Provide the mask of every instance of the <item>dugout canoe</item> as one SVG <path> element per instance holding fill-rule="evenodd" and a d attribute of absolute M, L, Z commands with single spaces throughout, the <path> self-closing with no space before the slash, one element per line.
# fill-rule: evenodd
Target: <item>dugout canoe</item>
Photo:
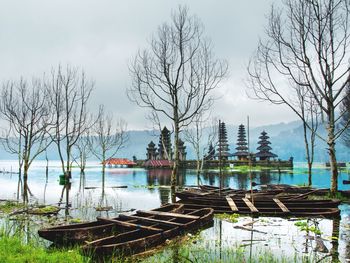
<path fill-rule="evenodd" d="M 256 200 L 253 202 L 247 198 L 237 199 L 233 199 L 227 196 L 225 201 L 221 200 L 215 200 L 203 198 L 189 198 L 178 201 L 186 205 L 186 208 L 194 209 L 198 209 L 202 207 L 208 207 L 213 208 L 216 213 L 226 213 L 249 214 L 272 216 L 301 216 L 324 217 L 328 217 L 339 216 L 340 210 L 337 208 L 340 202 L 339 200 L 293 200 L 291 201 L 274 198 L 271 200 L 266 200 L 262 201 Z"/>
<path fill-rule="evenodd" d="M 139 215 L 133 217 L 123 216 L 115 220 L 128 220 L 132 218 L 137 220 L 136 224 L 143 224 L 150 223 L 149 227 L 153 229 L 138 229 L 86 243 L 82 248 L 83 254 L 88 255 L 94 258 L 105 258 L 106 256 L 121 255 L 126 256 L 135 254 L 146 251 L 149 249 L 162 244 L 167 240 L 180 235 L 188 231 L 193 231 L 212 224 L 214 212 L 212 208 L 201 208 L 191 211 L 187 211 L 183 214 L 149 212 L 141 211 L 136 212 Z M 140 216 L 152 215 L 156 217 L 151 219 Z"/>
<path fill-rule="evenodd" d="M 65 225 L 40 229 L 38 232 L 39 236 L 54 243 L 58 245 L 69 245 L 74 244 L 81 243 L 85 241 L 98 239 L 103 237 L 108 236 L 114 233 L 121 233 L 129 230 L 134 227 L 135 230 L 134 224 L 132 224 L 132 220 L 123 224 L 116 224 L 116 223 L 99 220 L 91 222 Z M 152 210 L 151 211 L 163 212 L 182 213 L 184 210 L 184 205 L 180 204 L 168 204 Z"/>

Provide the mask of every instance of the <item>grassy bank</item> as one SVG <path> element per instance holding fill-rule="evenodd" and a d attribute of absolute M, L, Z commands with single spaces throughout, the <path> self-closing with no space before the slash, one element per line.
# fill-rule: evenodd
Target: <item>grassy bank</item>
<path fill-rule="evenodd" d="M 0 262 L 15 263 L 25 262 L 30 263 L 42 262 L 59 263 L 64 262 L 71 263 L 85 263 L 89 262 L 89 260 L 80 255 L 77 248 L 68 250 L 52 249 L 47 249 L 34 242 L 30 242 L 27 244 L 24 243 L 21 237 L 12 236 L 8 236 L 1 232 L 0 237 Z"/>

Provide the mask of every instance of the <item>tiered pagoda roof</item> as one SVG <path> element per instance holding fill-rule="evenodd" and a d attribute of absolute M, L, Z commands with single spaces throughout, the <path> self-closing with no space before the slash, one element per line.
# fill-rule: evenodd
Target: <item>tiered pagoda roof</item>
<path fill-rule="evenodd" d="M 226 126 L 224 122 L 221 122 L 219 125 L 219 135 L 218 146 L 216 155 L 219 159 L 221 157 L 222 160 L 227 160 L 231 155 L 229 152 L 229 146 L 227 138 L 227 135 Z"/>
<path fill-rule="evenodd" d="M 171 141 L 170 132 L 165 126 L 162 131 L 159 139 L 158 148 L 158 158 L 161 159 L 172 159 L 172 148 Z M 164 143 L 164 148 L 163 146 Z"/>
<path fill-rule="evenodd" d="M 246 137 L 246 133 L 245 128 L 243 124 L 241 124 L 238 129 L 238 136 L 237 143 L 236 151 L 233 155 L 233 156 L 237 156 L 239 160 L 246 159 L 247 159 L 249 155 Z"/>
<path fill-rule="evenodd" d="M 271 144 L 269 140 L 268 142 L 269 137 L 265 131 L 264 130 L 261 134 L 261 135 L 259 138 L 258 144 L 260 145 L 257 149 L 259 152 L 255 154 L 255 158 L 256 157 L 260 158 L 260 160 L 268 160 L 271 158 L 275 158 L 278 156 L 270 151 L 273 149 L 268 145 Z"/>
<path fill-rule="evenodd" d="M 156 149 L 155 145 L 153 141 L 152 141 L 148 144 L 147 151 L 147 160 L 152 160 L 156 159 L 157 155 Z"/>
<path fill-rule="evenodd" d="M 206 154 L 205 158 L 204 156 L 205 160 L 214 160 L 215 156 L 215 149 L 212 144 L 211 142 L 209 145 L 207 156 Z"/>
<path fill-rule="evenodd" d="M 186 156 L 187 154 L 186 150 L 186 146 L 184 146 L 184 142 L 180 139 L 179 140 L 179 147 L 178 151 L 179 151 L 180 160 L 182 161 L 186 160 Z"/>

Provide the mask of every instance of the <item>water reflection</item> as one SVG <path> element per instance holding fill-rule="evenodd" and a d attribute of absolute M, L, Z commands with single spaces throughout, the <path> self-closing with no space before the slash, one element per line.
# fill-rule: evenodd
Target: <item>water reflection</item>
<path fill-rule="evenodd" d="M 144 170 L 140 169 L 122 169 L 118 168 L 106 169 L 104 188 L 101 175 L 101 169 L 99 165 L 88 165 L 84 173 L 80 173 L 79 169 L 73 171 L 71 183 L 66 185 L 59 185 L 58 178 L 61 167 L 50 162 L 50 167 L 46 170 L 46 162 L 38 165 L 33 165 L 28 182 L 32 194 L 36 196 L 40 203 L 58 204 L 62 207 L 61 218 L 68 220 L 72 218 L 79 218 L 83 220 L 94 220 L 96 216 L 113 216 L 122 211 L 133 209 L 141 209 L 145 210 L 154 208 L 171 201 L 173 194 L 170 187 L 171 170 L 163 169 Z M 271 222 L 276 222 L 268 229 L 271 233 L 267 235 L 234 229 L 232 224 L 216 219 L 214 228 L 206 230 L 202 233 L 220 244 L 216 252 L 218 257 L 225 258 L 225 246 L 229 244 L 240 243 L 244 240 L 248 240 L 247 252 L 254 256 L 258 247 L 264 247 L 265 242 L 252 242 L 257 239 L 264 239 L 269 240 L 269 247 L 281 249 L 286 252 L 292 245 L 296 245 L 299 251 L 310 255 L 313 251 L 310 246 L 312 242 L 304 237 L 305 233 L 300 234 L 292 222 L 272 218 Z M 334 239 L 325 243 L 333 253 L 333 259 L 342 259 L 350 257 L 350 226 L 348 218 L 350 213 L 348 206 L 342 206 L 342 221 L 321 220 L 321 231 L 326 233 L 330 237 L 338 237 L 340 240 Z M 294 184 L 307 184 L 307 175 L 302 168 L 296 168 L 294 173 L 269 171 L 252 171 L 252 181 L 258 184 L 273 184 L 277 183 Z M 199 183 L 218 186 L 220 179 L 218 172 L 206 172 L 199 175 L 194 171 L 183 171 L 177 175 L 177 181 L 180 186 L 198 185 Z M 223 187 L 229 187 L 246 189 L 250 187 L 250 179 L 248 174 L 239 172 L 223 173 L 222 180 Z M 19 193 L 17 190 L 19 182 L 17 176 L 2 174 L 0 178 L 0 198 L 13 198 Z M 316 187 L 329 187 L 330 176 L 328 170 L 320 169 L 315 169 L 313 177 Z M 342 180 L 348 179 L 348 173 L 341 173 L 339 177 L 339 184 L 341 189 L 348 190 L 350 186 L 342 184 Z M 18 228 L 28 232 L 33 232 L 33 222 L 25 226 L 20 222 Z M 112 211 L 96 211 L 96 207 L 107 207 L 112 206 Z M 177 260 L 179 251 L 175 249 L 173 253 L 173 259 Z M 127 186 L 127 188 L 115 188 L 115 186 Z M 253 226 L 259 229 L 267 226 Z"/>

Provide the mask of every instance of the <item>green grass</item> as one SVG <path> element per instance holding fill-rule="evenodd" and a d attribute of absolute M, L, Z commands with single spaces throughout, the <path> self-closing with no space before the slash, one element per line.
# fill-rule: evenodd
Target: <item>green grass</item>
<path fill-rule="evenodd" d="M 84 263 L 90 262 L 88 258 L 86 258 L 79 254 L 79 250 L 75 248 L 69 250 L 51 249 L 46 249 L 37 244 L 33 242 L 27 243 L 29 244 L 24 244 L 21 237 L 7 236 L 3 234 L 0 234 L 0 262 L 15 263 L 25 262 L 28 263 L 36 262 L 59 263 L 63 262 L 70 263 Z"/>
<path fill-rule="evenodd" d="M 17 209 L 23 208 L 24 207 L 23 204 L 15 201 L 5 201 L 0 203 L 0 211 L 7 214 L 12 212 Z"/>
<path fill-rule="evenodd" d="M 275 255 L 272 251 L 267 248 L 258 251 L 253 247 L 254 254 L 250 255 L 249 247 L 242 247 L 235 244 L 229 244 L 223 245 L 220 249 L 220 245 L 218 241 L 214 244 L 207 242 L 204 240 L 197 240 L 196 236 L 195 238 L 190 238 L 186 241 L 175 242 L 171 242 L 167 248 L 147 258 L 139 259 L 139 262 L 147 263 L 160 262 L 158 263 L 177 262 L 199 262 L 222 263 L 240 262 L 253 263 L 287 263 L 300 262 L 307 263 L 315 262 L 315 258 L 310 258 L 302 254 L 296 254 L 293 256 Z M 331 262 L 330 260 L 326 259 L 321 262 Z"/>

